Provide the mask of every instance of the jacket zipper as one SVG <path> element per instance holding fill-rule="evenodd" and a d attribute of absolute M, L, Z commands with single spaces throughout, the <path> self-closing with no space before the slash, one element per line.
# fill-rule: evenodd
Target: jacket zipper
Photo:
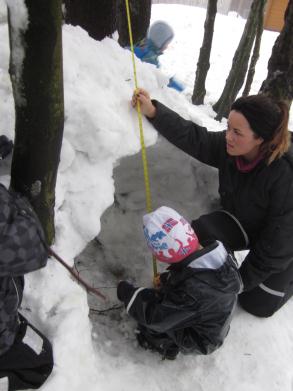
<path fill-rule="evenodd" d="M 16 283 L 13 277 L 12 276 L 12 281 L 16 291 L 17 297 L 17 304 L 16 309 L 18 309 L 20 303 L 20 299 L 19 294 Z"/>

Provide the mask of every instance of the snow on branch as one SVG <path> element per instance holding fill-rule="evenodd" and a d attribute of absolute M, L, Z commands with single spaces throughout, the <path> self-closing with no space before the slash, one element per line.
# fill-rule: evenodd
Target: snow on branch
<path fill-rule="evenodd" d="M 28 12 L 24 0 L 6 0 L 9 11 L 11 42 L 11 53 L 13 68 L 14 71 L 12 73 L 15 80 L 17 86 L 15 98 L 18 100 L 18 104 L 23 105 L 25 104 L 25 100 L 22 95 L 20 85 L 21 87 L 21 81 L 23 62 L 25 55 L 23 36 L 28 26 Z"/>

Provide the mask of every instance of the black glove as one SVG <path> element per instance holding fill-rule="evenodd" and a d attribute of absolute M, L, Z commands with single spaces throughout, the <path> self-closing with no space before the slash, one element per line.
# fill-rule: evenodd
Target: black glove
<path fill-rule="evenodd" d="M 0 160 L 4 159 L 6 156 L 10 154 L 13 148 L 13 142 L 6 137 L 7 136 L 1 135 L 0 138 Z"/>
<path fill-rule="evenodd" d="M 124 302 L 128 302 L 135 291 L 136 289 L 134 286 L 126 281 L 120 281 L 117 287 L 117 296 L 119 300 Z"/>

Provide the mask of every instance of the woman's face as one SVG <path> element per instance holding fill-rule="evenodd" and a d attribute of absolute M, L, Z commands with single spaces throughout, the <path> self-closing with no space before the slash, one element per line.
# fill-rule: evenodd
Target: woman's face
<path fill-rule="evenodd" d="M 258 155 L 260 146 L 264 140 L 260 137 L 256 138 L 255 133 L 251 129 L 249 124 L 245 117 L 240 113 L 236 111 L 232 110 L 229 115 L 228 120 L 228 125 L 226 133 L 226 149 L 228 154 L 232 156 L 241 156 L 247 160 L 250 161 L 254 160 Z"/>

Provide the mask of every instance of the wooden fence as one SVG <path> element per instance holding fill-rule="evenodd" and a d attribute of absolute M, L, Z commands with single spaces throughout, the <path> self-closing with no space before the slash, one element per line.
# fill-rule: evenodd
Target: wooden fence
<path fill-rule="evenodd" d="M 253 0 L 218 0 L 217 8 L 219 13 L 228 14 L 231 10 L 236 12 L 243 17 L 246 18 L 249 12 L 250 7 Z M 207 8 L 208 0 L 152 0 L 152 4 L 160 4 L 158 3 L 167 4 L 178 4 L 196 6 L 204 8 Z"/>
<path fill-rule="evenodd" d="M 288 0 L 268 0 L 265 15 L 264 28 L 270 30 L 277 31 L 281 31 L 284 23 L 284 16 L 285 10 L 288 4 Z M 246 19 L 249 13 L 252 2 L 252 0 L 218 0 L 217 7 L 218 12 L 224 14 L 228 14 L 231 10 L 237 13 L 241 16 Z M 207 8 L 208 0 L 152 0 L 152 4 L 157 4 L 161 3 L 166 4 L 178 4 L 196 6 L 204 8 Z"/>

